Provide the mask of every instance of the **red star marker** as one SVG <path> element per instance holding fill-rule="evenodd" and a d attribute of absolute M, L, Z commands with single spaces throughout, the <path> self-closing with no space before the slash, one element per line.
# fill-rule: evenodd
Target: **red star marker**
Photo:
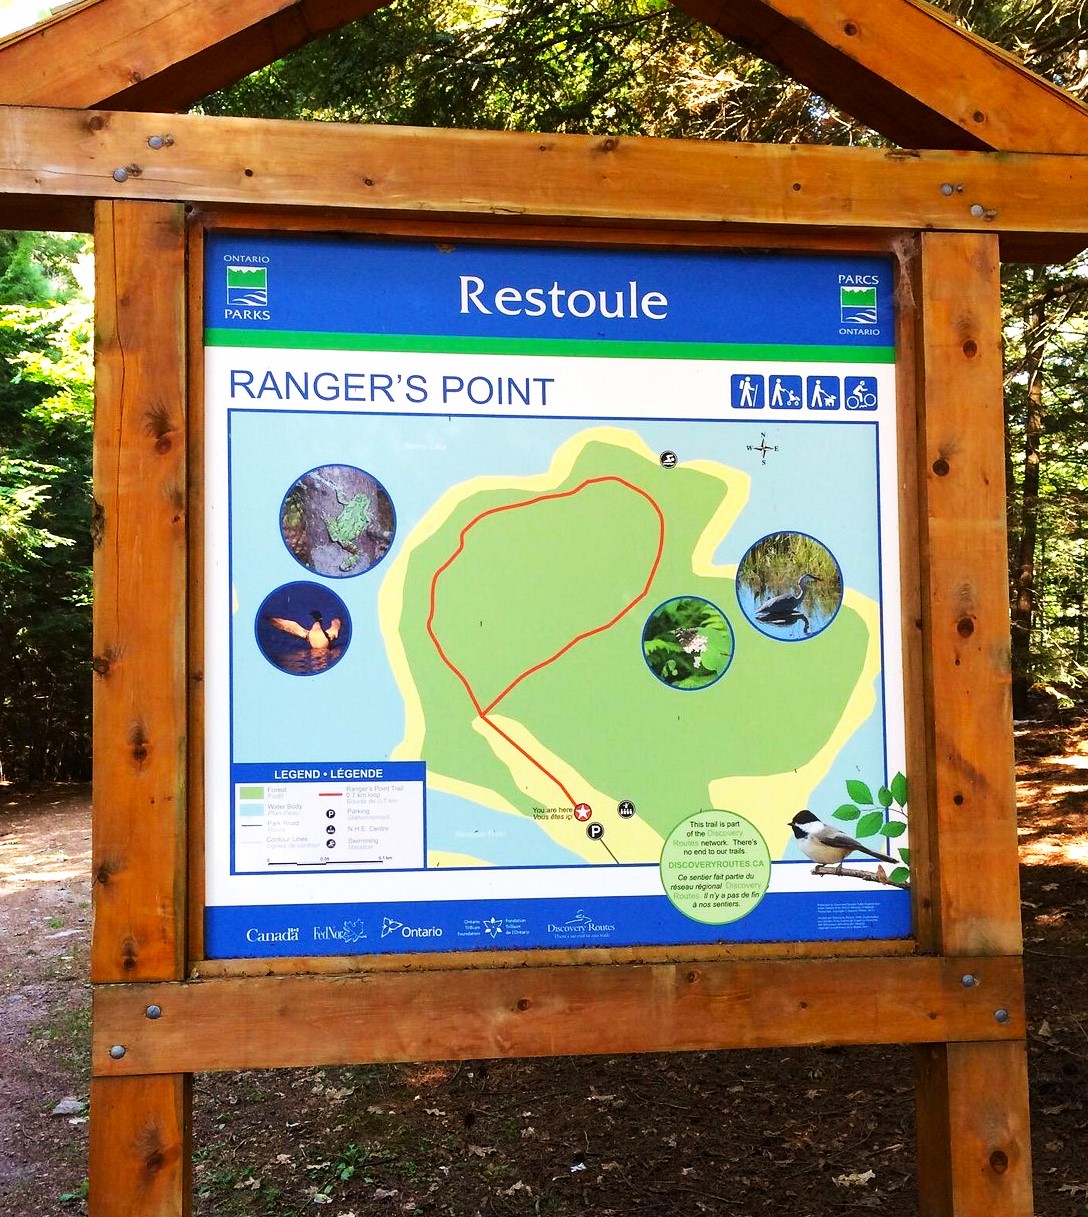
<path fill-rule="evenodd" d="M 574 815 L 576 819 L 582 822 L 588 821 L 592 816 L 592 810 L 591 806 L 585 803 L 578 803 L 574 809 Z"/>

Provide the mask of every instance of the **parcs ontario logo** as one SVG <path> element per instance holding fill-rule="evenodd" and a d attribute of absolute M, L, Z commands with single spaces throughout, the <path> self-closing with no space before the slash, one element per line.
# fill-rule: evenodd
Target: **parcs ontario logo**
<path fill-rule="evenodd" d="M 876 326 L 879 322 L 877 298 L 878 279 L 876 275 L 839 275 L 839 299 L 840 325 Z"/>

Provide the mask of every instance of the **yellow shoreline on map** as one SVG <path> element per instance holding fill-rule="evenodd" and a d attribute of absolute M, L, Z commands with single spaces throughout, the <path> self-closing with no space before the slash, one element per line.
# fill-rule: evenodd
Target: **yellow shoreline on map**
<path fill-rule="evenodd" d="M 664 840 L 648 823 L 636 816 L 630 819 L 620 818 L 617 808 L 623 796 L 603 792 L 592 786 L 567 762 L 547 748 L 519 722 L 505 716 L 493 714 L 487 719 L 533 756 L 570 791 L 578 803 L 586 803 L 591 807 L 593 821 L 605 829 L 603 840 L 591 840 L 587 834 L 587 824 L 579 821 L 569 812 L 557 819 L 540 819 L 519 813 L 533 822 L 556 843 L 593 864 L 657 862 Z M 570 806 L 553 781 L 483 720 L 477 717 L 472 724 L 473 729 L 482 736 L 518 786 L 536 805 L 546 808 Z"/>
<path fill-rule="evenodd" d="M 452 868 L 470 868 L 474 869 L 495 865 L 491 862 L 471 855 L 441 850 L 429 850 L 426 863 L 429 869 Z"/>
<path fill-rule="evenodd" d="M 861 617 L 867 631 L 868 643 L 862 670 L 837 724 L 822 747 L 808 763 L 794 770 L 759 776 L 740 775 L 715 779 L 709 783 L 710 806 L 734 812 L 749 820 L 763 835 L 774 859 L 782 857 L 792 833 L 788 822 L 796 812 L 807 806 L 811 794 L 826 777 L 840 751 L 871 714 L 876 704 L 876 683 L 881 669 L 879 609 L 875 602 L 852 589 L 845 589 L 843 604 Z M 821 819 L 825 819 L 834 808 L 812 808 Z"/>

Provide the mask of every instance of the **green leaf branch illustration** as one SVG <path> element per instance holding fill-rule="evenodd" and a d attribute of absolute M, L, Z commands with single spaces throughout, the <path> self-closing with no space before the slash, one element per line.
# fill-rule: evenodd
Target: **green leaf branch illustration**
<path fill-rule="evenodd" d="M 865 782 L 855 779 L 847 780 L 845 784 L 850 801 L 841 804 L 832 814 L 833 818 L 849 826 L 849 834 L 867 848 L 891 855 L 893 848 L 898 855 L 898 862 L 889 874 L 881 866 L 875 871 L 833 866 L 816 866 L 816 872 L 842 874 L 861 879 L 910 889 L 910 850 L 908 846 L 895 844 L 897 838 L 903 837 L 907 830 L 908 785 L 906 776 L 899 771 L 887 785 L 879 785 L 875 791 Z"/>

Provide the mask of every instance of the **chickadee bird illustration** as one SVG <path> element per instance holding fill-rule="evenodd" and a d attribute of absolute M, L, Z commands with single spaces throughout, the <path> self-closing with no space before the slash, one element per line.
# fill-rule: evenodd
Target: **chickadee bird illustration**
<path fill-rule="evenodd" d="M 811 860 L 818 865 L 841 865 L 846 857 L 853 852 L 859 852 L 880 861 L 896 864 L 896 860 L 888 855 L 874 851 L 848 835 L 825 824 L 809 810 L 805 809 L 798 812 L 789 822 L 800 849 Z"/>

